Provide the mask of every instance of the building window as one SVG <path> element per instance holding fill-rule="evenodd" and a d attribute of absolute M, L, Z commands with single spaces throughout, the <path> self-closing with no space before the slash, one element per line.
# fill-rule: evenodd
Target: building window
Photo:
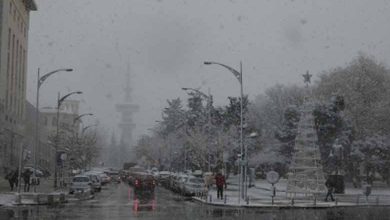
<path fill-rule="evenodd" d="M 22 46 L 20 43 L 19 48 L 19 62 L 18 60 L 19 66 L 19 73 L 18 88 L 21 93 L 21 87 L 22 89 L 21 85 L 23 76 L 23 55 Z"/>
<path fill-rule="evenodd" d="M 19 59 L 20 61 L 19 52 L 19 40 L 17 40 L 16 43 L 16 50 L 15 67 L 15 78 L 14 85 L 15 91 L 14 95 L 15 99 L 14 105 L 15 104 L 14 108 L 16 115 L 18 115 L 19 109 L 19 98 L 18 100 L 19 92 L 18 88 L 19 74 Z"/>
<path fill-rule="evenodd" d="M 9 97 L 10 103 L 10 110 L 12 109 L 14 101 L 13 97 L 14 89 L 13 84 L 14 86 L 14 64 L 15 58 L 14 60 L 15 54 L 15 34 L 13 34 L 12 37 L 12 41 L 11 56 L 10 69 L 11 67 L 10 76 L 10 82 L 7 83 L 9 83 L 10 93 L 9 92 L 10 99 Z"/>
<path fill-rule="evenodd" d="M 10 50 L 11 44 L 11 28 L 9 28 L 8 31 L 8 52 Z"/>

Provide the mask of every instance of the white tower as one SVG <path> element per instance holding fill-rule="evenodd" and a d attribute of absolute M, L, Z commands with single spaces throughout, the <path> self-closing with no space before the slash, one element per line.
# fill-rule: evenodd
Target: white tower
<path fill-rule="evenodd" d="M 116 105 L 117 112 L 121 113 L 121 118 L 119 123 L 119 127 L 121 132 L 119 148 L 118 162 L 120 166 L 125 162 L 127 162 L 134 157 L 131 155 L 133 152 L 131 148 L 133 139 L 133 131 L 136 126 L 133 122 L 133 114 L 139 110 L 139 106 L 132 103 L 132 90 L 130 84 L 130 69 L 129 67 L 126 76 L 126 86 L 124 90 L 125 94 L 124 99 L 124 103 Z"/>

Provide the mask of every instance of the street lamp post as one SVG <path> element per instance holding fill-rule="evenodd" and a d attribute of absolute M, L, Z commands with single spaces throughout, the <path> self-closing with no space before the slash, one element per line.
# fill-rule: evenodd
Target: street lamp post
<path fill-rule="evenodd" d="M 204 62 L 205 65 L 218 65 L 223 67 L 229 70 L 238 80 L 240 84 L 240 94 L 241 98 L 240 107 L 240 148 L 242 160 L 246 163 L 244 164 L 240 164 L 240 168 L 239 187 L 239 192 L 241 196 L 238 198 L 242 197 L 247 196 L 247 183 L 246 185 L 247 180 L 246 175 L 247 165 L 246 165 L 248 158 L 247 152 L 247 148 L 245 146 L 245 152 L 244 154 L 243 133 L 243 87 L 242 66 L 242 62 L 240 62 L 240 71 L 238 71 L 231 67 L 221 63 L 208 61 Z M 241 181 L 242 175 L 244 174 L 244 177 L 245 189 L 241 189 L 243 188 Z M 245 172 L 244 173 L 244 168 L 245 168 Z"/>
<path fill-rule="evenodd" d="M 81 120 L 82 117 L 87 116 L 93 116 L 93 113 L 84 113 L 86 114 L 82 114 L 74 118 L 73 123 L 74 124 L 77 122 L 75 121 Z"/>
<path fill-rule="evenodd" d="M 79 121 L 82 123 L 81 118 L 85 116 L 92 116 L 95 114 L 91 113 L 86 113 L 79 115 L 73 119 L 73 123 L 72 128 L 74 134 L 76 131 L 76 122 Z M 79 128 L 77 125 L 77 132 L 79 132 Z"/>
<path fill-rule="evenodd" d="M 88 129 L 92 127 L 98 126 L 98 124 L 93 124 L 95 125 L 91 125 L 83 128 L 82 130 L 82 134 L 84 134 L 84 132 Z"/>
<path fill-rule="evenodd" d="M 37 86 L 36 105 L 36 114 L 35 131 L 35 135 L 34 154 L 33 158 L 34 164 L 34 168 L 33 179 L 36 180 L 37 157 L 37 151 L 39 148 L 40 140 L 39 135 L 39 94 L 40 88 L 46 79 L 52 75 L 58 72 L 63 72 L 61 71 L 70 72 L 74 70 L 72 69 L 58 69 L 45 74 L 41 78 L 40 75 L 40 70 L 38 67 L 37 82 Z M 34 184 L 34 192 L 36 192 L 36 184 Z"/>
<path fill-rule="evenodd" d="M 60 109 L 61 105 L 66 99 L 72 95 L 77 94 L 82 94 L 82 92 L 80 91 L 75 91 L 77 92 L 72 92 L 60 98 L 60 93 L 58 93 L 57 106 L 56 126 L 56 132 L 55 151 L 55 156 L 54 175 L 54 188 L 57 188 L 57 184 L 58 168 L 57 161 L 59 142 L 59 125 Z"/>
<path fill-rule="evenodd" d="M 182 88 L 182 90 L 186 91 L 190 91 L 194 92 L 199 95 L 207 99 L 208 113 L 208 130 L 209 128 L 207 139 L 208 137 L 208 145 L 209 143 L 208 150 L 208 172 L 212 171 L 211 170 L 211 161 L 210 146 L 211 148 L 210 142 L 210 138 L 211 120 L 211 113 L 212 101 L 212 97 L 209 91 L 209 95 L 207 95 L 199 90 L 198 89 L 188 88 Z"/>

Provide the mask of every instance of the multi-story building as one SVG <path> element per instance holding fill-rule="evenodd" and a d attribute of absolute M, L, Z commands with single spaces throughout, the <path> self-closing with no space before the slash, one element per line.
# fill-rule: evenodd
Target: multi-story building
<path fill-rule="evenodd" d="M 38 145 L 37 154 L 37 162 L 36 164 L 38 169 L 45 171 L 52 172 L 54 166 L 55 150 L 54 145 L 48 141 L 48 133 L 44 125 L 44 121 L 42 118 L 42 113 L 40 113 L 40 135 L 39 140 L 40 144 Z M 33 146 L 35 144 L 36 126 L 36 107 L 27 101 L 26 102 L 26 117 L 24 129 L 24 150 L 31 154 L 30 158 L 24 161 L 24 165 L 32 167 L 34 166 L 34 163 L 32 154 L 34 149 Z"/>
<path fill-rule="evenodd" d="M 23 136 L 23 126 L 25 118 L 26 106 L 25 108 L 26 92 L 27 53 L 28 43 L 29 17 L 31 11 L 38 10 L 34 0 L 1 0 L 0 3 L 0 119 L 0 152 L 0 165 L 1 167 L 0 172 L 5 169 L 17 167 L 17 163 L 18 147 Z"/>
<path fill-rule="evenodd" d="M 73 121 L 79 114 L 79 100 L 65 100 L 61 105 L 59 112 L 59 129 L 62 134 L 64 132 L 69 134 L 78 131 L 79 127 L 79 121 Z M 41 109 L 41 117 L 44 129 L 47 135 L 55 135 L 57 130 L 57 109 L 55 108 L 46 107 Z"/>
<path fill-rule="evenodd" d="M 62 102 L 62 103 L 58 113 L 56 108 L 45 108 L 41 109 L 41 115 L 42 131 L 47 139 L 46 143 L 41 143 L 40 146 L 41 149 L 38 152 L 39 163 L 43 165 L 40 166 L 54 174 L 54 167 L 57 166 L 58 178 L 63 178 L 69 174 L 70 169 L 70 165 L 69 160 L 65 160 L 63 164 L 59 167 L 57 162 L 58 158 L 59 152 L 67 152 L 69 146 L 67 141 L 69 137 L 73 138 L 78 135 L 80 124 L 80 120 L 75 120 L 79 115 L 79 101 L 75 100 L 66 100 Z M 49 168 L 44 167 L 47 164 L 49 164 Z M 57 128 L 58 130 L 58 137 L 57 134 Z M 58 122 L 58 128 L 56 127 Z M 57 120 L 57 115 L 59 116 Z"/>

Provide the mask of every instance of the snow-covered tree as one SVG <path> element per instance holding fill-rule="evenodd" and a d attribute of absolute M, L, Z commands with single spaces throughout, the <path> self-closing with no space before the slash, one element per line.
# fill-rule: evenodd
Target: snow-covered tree
<path fill-rule="evenodd" d="M 345 67 L 340 67 L 322 74 L 318 82 L 318 86 L 315 91 L 319 99 L 328 100 L 335 95 L 343 97 L 345 104 L 345 116 L 350 119 L 352 125 L 355 133 L 355 139 L 363 138 L 367 135 L 371 135 L 379 131 L 390 131 L 390 117 L 387 116 L 390 114 L 390 72 L 383 65 L 378 63 L 372 58 L 362 55 L 361 55 Z"/>

